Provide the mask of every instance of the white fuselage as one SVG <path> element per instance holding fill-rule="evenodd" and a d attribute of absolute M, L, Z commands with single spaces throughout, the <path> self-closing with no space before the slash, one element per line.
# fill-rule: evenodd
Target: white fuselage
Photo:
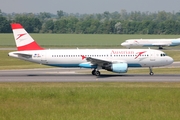
<path fill-rule="evenodd" d="M 173 61 L 172 57 L 166 56 L 164 52 L 158 50 L 146 49 L 65 49 L 63 50 L 38 50 L 22 51 L 10 52 L 9 55 L 10 56 L 21 59 L 37 63 L 51 66 L 64 67 L 78 67 L 91 68 L 95 68 L 96 66 L 97 65 L 93 65 L 87 61 L 84 57 L 89 57 L 101 60 L 110 61 L 113 63 L 122 61 L 127 63 L 129 68 L 130 67 L 156 67 L 163 66 L 171 64 Z M 81 64 L 86 63 L 90 65 L 91 66 L 84 66 Z"/>
<path fill-rule="evenodd" d="M 180 39 L 130 39 L 128 40 L 124 41 L 126 42 L 121 43 L 121 45 L 129 48 L 135 46 L 162 46 L 160 47 L 165 46 L 175 46 L 180 45 Z"/>

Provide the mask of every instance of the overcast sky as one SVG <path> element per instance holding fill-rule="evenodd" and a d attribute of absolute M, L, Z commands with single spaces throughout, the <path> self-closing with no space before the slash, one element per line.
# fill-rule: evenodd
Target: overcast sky
<path fill-rule="evenodd" d="M 90 14 L 95 13 L 102 13 L 106 11 L 113 12 L 117 11 L 119 12 L 123 9 L 127 10 L 127 12 L 136 11 L 146 12 L 147 11 L 152 12 L 163 11 L 163 10 L 167 12 L 180 12 L 180 0 L 0 0 L 0 8 L 2 12 L 11 13 L 13 12 L 18 13 L 24 13 L 24 12 L 28 13 L 30 12 L 35 13 L 44 12 L 48 12 L 56 14 L 58 9 L 59 10 L 63 10 L 64 12 L 71 13 L 86 13 Z"/>

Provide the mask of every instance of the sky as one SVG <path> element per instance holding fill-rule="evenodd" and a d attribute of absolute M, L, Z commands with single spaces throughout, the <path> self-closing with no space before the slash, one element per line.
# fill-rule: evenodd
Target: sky
<path fill-rule="evenodd" d="M 146 11 L 153 12 L 163 11 L 170 12 L 180 12 L 180 0 L 0 0 L 0 8 L 2 12 L 9 13 L 15 12 L 16 13 L 34 13 L 47 12 L 56 14 L 58 10 L 61 10 L 67 13 L 78 13 L 82 14 L 87 13 L 87 14 L 100 13 L 104 13 L 105 11 L 114 12 L 116 11 L 119 12 L 123 9 L 124 9 L 128 12 L 135 11 L 148 12 Z"/>

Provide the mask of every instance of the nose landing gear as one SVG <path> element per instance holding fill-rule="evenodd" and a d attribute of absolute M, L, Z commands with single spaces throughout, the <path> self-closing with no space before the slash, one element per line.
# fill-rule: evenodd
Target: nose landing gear
<path fill-rule="evenodd" d="M 152 67 L 149 67 L 150 72 L 149 75 L 153 76 L 154 74 L 152 70 Z"/>

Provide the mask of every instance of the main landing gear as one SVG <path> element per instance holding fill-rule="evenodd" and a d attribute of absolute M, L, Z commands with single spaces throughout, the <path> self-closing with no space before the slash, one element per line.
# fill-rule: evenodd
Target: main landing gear
<path fill-rule="evenodd" d="M 92 72 L 92 75 L 100 76 L 100 74 L 99 70 L 94 69 Z"/>
<path fill-rule="evenodd" d="M 163 46 L 159 46 L 159 49 L 163 49 Z"/>
<path fill-rule="evenodd" d="M 154 74 L 152 71 L 152 67 L 149 67 L 150 72 L 149 75 L 153 76 Z"/>
<path fill-rule="evenodd" d="M 99 69 L 95 69 L 93 70 L 92 71 L 92 75 L 99 76 L 102 74 L 99 72 Z M 149 67 L 150 72 L 149 75 L 153 76 L 154 74 L 152 70 L 152 67 Z"/>

